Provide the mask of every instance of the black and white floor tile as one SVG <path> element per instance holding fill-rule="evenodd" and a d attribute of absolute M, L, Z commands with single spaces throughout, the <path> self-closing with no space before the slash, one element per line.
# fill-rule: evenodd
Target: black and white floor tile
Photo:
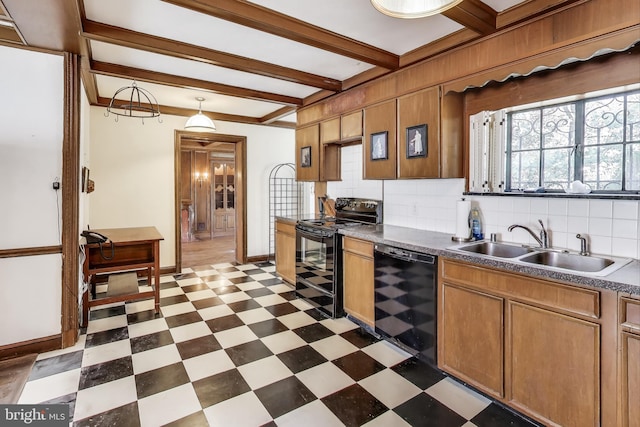
<path fill-rule="evenodd" d="M 380 341 L 346 318 L 327 319 L 302 300 L 296 299 L 292 289 L 278 278 L 271 263 L 242 265 L 222 264 L 184 270 L 182 274 L 161 277 L 161 315 L 154 316 L 152 300 L 113 304 L 92 308 L 86 332 L 74 347 L 40 355 L 18 403 L 69 403 L 73 426 L 308 426 L 410 426 L 469 427 L 532 426 L 529 422 L 500 407 L 385 341 Z"/>

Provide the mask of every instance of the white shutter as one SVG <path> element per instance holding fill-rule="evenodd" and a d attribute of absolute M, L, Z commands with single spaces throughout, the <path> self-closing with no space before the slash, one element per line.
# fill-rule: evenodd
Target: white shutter
<path fill-rule="evenodd" d="M 470 142 L 469 157 L 470 161 L 469 168 L 469 192 L 489 192 L 488 162 L 489 131 L 489 112 L 484 111 L 470 116 Z"/>
<path fill-rule="evenodd" d="M 491 116 L 489 158 L 489 169 L 488 178 L 492 192 L 497 193 L 504 192 L 505 188 L 506 140 L 506 115 L 504 111 L 495 111 Z"/>

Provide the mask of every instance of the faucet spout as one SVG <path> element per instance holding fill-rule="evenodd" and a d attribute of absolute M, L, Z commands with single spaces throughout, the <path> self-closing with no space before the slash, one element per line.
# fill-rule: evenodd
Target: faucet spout
<path fill-rule="evenodd" d="M 549 247 L 548 238 L 548 234 L 541 220 L 538 220 L 542 228 L 540 232 L 540 238 L 528 227 L 517 224 L 514 224 L 508 227 L 508 231 L 512 231 L 516 228 L 521 228 L 525 230 L 530 233 L 530 234 L 536 241 L 540 246 L 540 247 L 545 249 Z"/>

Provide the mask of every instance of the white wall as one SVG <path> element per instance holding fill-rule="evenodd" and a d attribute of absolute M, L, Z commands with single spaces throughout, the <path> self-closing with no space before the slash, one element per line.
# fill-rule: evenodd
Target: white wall
<path fill-rule="evenodd" d="M 357 197 L 383 199 L 384 203 L 384 223 L 421 229 L 455 234 L 456 200 L 465 197 L 481 208 L 486 238 L 491 233 L 498 233 L 499 240 L 527 244 L 536 244 L 529 234 L 519 228 L 509 233 L 508 226 L 515 223 L 539 230 L 538 219 L 542 219 L 550 234 L 551 244 L 555 247 L 580 250 L 579 240 L 574 237 L 577 233 L 589 235 L 592 253 L 635 258 L 640 258 L 640 200 L 617 200 L 521 197 L 507 196 L 463 196 L 465 179 L 371 180 L 362 180 L 362 145 L 342 148 L 342 182 L 328 182 L 327 191 L 331 197 Z"/>
<path fill-rule="evenodd" d="M 0 61 L 2 68 L 0 83 L 0 180 L 3 184 L 0 188 L 0 249 L 12 249 L 61 245 L 60 226 L 61 193 L 52 189 L 53 181 L 62 177 L 62 164 L 64 68 L 62 56 L 0 46 Z M 61 254 L 0 259 L 0 326 L 0 346 L 61 333 Z"/>
<path fill-rule="evenodd" d="M 155 119 L 145 120 L 143 125 L 139 119 L 121 118 L 116 123 L 114 116 L 104 117 L 105 109 L 100 107 L 91 107 L 90 176 L 95 182 L 95 191 L 88 196 L 90 200 L 89 221 L 91 228 L 110 228 L 144 226 L 154 225 L 165 238 L 160 247 L 162 267 L 175 266 L 174 206 L 174 130 L 183 128 L 186 118 L 166 115 L 161 116 L 162 124 Z M 247 137 L 247 253 L 248 257 L 268 254 L 268 179 L 270 170 L 277 164 L 294 161 L 295 132 L 289 129 L 215 121 L 219 134 L 241 135 Z"/>

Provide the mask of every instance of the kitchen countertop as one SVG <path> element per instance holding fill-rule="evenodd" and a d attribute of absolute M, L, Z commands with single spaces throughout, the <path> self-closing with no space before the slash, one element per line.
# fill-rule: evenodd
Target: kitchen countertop
<path fill-rule="evenodd" d="M 465 253 L 450 249 L 467 243 L 459 244 L 451 240 L 451 234 L 383 224 L 381 225 L 364 225 L 339 229 L 340 234 L 373 242 L 391 245 L 401 248 L 492 267 L 545 279 L 564 281 L 575 285 L 606 289 L 640 295 L 640 262 L 636 259 L 608 275 L 603 277 L 586 274 L 558 271 L 543 267 L 531 266 L 507 259 L 491 257 L 479 254 Z"/>

